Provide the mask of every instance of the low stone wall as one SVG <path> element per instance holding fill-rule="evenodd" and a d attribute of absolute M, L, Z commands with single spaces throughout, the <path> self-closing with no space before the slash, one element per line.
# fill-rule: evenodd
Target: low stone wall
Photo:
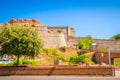
<path fill-rule="evenodd" d="M 115 74 L 115 68 L 110 66 L 55 66 L 53 67 L 42 67 L 38 68 L 24 67 L 0 67 L 0 74 L 1 76 L 5 75 L 9 75 L 7 76 L 12 75 L 49 75 L 47 76 L 54 75 L 107 75 L 114 76 Z"/>

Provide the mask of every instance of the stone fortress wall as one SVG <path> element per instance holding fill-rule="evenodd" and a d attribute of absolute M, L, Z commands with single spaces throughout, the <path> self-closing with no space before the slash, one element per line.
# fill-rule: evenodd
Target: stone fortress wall
<path fill-rule="evenodd" d="M 75 34 L 74 33 L 74 29 L 67 26 L 60 27 L 56 27 L 48 26 L 48 27 L 44 25 L 41 25 L 39 21 L 37 20 L 25 20 L 21 19 L 23 20 L 19 19 L 13 19 L 9 21 L 8 21 L 7 25 L 11 25 L 18 24 L 25 26 L 36 27 L 38 28 L 38 32 L 40 37 L 43 41 L 44 45 L 44 48 L 58 48 L 62 46 L 67 46 L 66 41 L 67 43 L 67 37 L 70 36 L 74 36 Z"/>
<path fill-rule="evenodd" d="M 80 37 L 76 37 L 75 34 L 75 30 L 72 28 L 68 26 L 47 26 L 40 24 L 41 23 L 37 20 L 25 20 L 21 19 L 23 20 L 17 19 L 13 19 L 7 22 L 9 23 L 6 24 L 10 25 L 15 24 L 20 24 L 25 26 L 36 27 L 38 28 L 38 31 L 41 39 L 43 40 L 44 44 L 44 48 L 58 48 L 62 46 L 65 46 L 75 48 L 74 44 L 77 44 L 79 41 L 80 40 L 84 38 Z M 95 39 L 94 41 L 96 42 L 93 42 L 97 44 L 96 47 L 99 48 L 103 48 L 103 47 L 107 49 L 109 49 L 107 48 L 113 49 L 115 50 L 120 49 L 120 41 L 109 40 L 99 39 Z"/>
<path fill-rule="evenodd" d="M 96 46 L 95 46 L 97 49 L 98 50 L 101 48 L 105 48 L 107 51 L 109 49 L 114 52 L 119 52 L 120 50 L 120 41 L 118 40 L 113 40 L 99 39 L 94 39 L 94 43 L 96 43 Z M 67 46 L 70 47 L 74 47 L 74 48 L 76 47 L 72 45 L 79 43 L 78 42 L 82 39 L 84 38 L 79 37 L 75 37 L 73 38 L 69 38 L 69 40 L 67 42 Z"/>
<path fill-rule="evenodd" d="M 44 47 L 47 48 L 57 48 L 63 46 L 67 46 L 66 43 L 66 38 L 64 34 L 65 33 L 61 33 L 55 30 L 52 31 L 50 30 L 45 26 L 42 26 L 38 28 L 38 33 L 39 31 L 40 36 L 44 43 Z"/>
<path fill-rule="evenodd" d="M 109 40 L 99 39 L 95 39 L 95 43 L 97 43 L 97 48 L 99 49 L 100 48 L 104 48 L 112 50 L 110 51 L 113 52 L 119 52 L 120 50 L 120 41 L 116 40 Z"/>

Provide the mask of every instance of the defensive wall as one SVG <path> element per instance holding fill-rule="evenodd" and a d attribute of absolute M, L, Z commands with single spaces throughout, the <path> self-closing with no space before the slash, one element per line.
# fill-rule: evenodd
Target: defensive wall
<path fill-rule="evenodd" d="M 75 48 L 74 44 L 76 44 L 82 39 L 84 38 L 80 37 L 76 37 L 75 35 L 75 31 L 74 28 L 72 28 L 68 26 L 47 26 L 40 24 L 41 23 L 37 20 L 33 20 L 19 19 L 12 19 L 8 21 L 7 24 L 10 25 L 16 24 L 20 24 L 25 26 L 36 27 L 38 28 L 38 30 L 40 37 L 43 41 L 44 43 L 44 47 L 47 48 L 59 48 L 61 46 L 65 46 Z M 104 48 L 109 49 L 107 48 L 115 50 L 120 49 L 120 41 L 108 40 L 100 39 L 96 39 L 94 40 L 95 42 L 93 43 L 96 43 L 96 50 L 98 50 L 100 48 Z"/>
<path fill-rule="evenodd" d="M 42 39 L 44 44 L 44 48 L 58 48 L 62 46 L 67 46 L 66 43 L 66 37 L 64 33 L 62 32 L 61 32 L 54 30 L 50 30 L 45 26 L 40 26 L 38 29 L 39 34 L 41 39 Z"/>
<path fill-rule="evenodd" d="M 109 49 L 113 51 L 114 52 L 115 50 L 115 52 L 120 50 L 120 41 L 118 40 L 112 40 L 98 39 L 94 39 L 94 43 L 95 43 L 97 44 L 93 47 L 96 47 L 96 50 L 99 50 L 99 48 L 105 48 L 107 51 Z M 76 44 L 82 39 L 84 38 L 78 37 L 69 37 L 68 41 L 67 42 L 67 46 L 70 47 L 75 47 L 74 44 Z"/>
<path fill-rule="evenodd" d="M 74 29 L 68 26 L 47 26 L 47 28 L 50 32 L 54 32 L 57 31 L 55 32 L 61 31 L 65 36 L 65 38 L 67 41 L 69 36 L 74 37 L 75 37 L 75 33 Z"/>
<path fill-rule="evenodd" d="M 96 45 L 91 45 L 91 50 L 95 52 L 95 58 L 96 62 L 102 64 L 100 63 L 104 63 L 109 64 L 109 60 L 110 60 L 110 63 L 113 64 L 114 64 L 114 59 L 116 58 L 120 58 L 120 41 L 116 40 L 112 40 L 98 39 L 94 39 L 94 43 L 96 43 Z M 77 47 L 73 45 L 76 44 L 82 39 L 84 38 L 76 37 L 73 38 L 69 38 L 68 42 L 67 43 L 68 47 L 72 47 L 76 48 Z M 108 56 L 108 49 L 110 52 L 110 59 Z"/>

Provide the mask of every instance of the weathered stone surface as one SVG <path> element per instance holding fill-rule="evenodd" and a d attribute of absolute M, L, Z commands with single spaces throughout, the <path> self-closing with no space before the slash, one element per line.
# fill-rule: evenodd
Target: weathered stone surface
<path fill-rule="evenodd" d="M 73 48 L 77 47 L 73 45 L 76 44 L 80 41 L 79 40 L 84 39 L 80 37 L 75 37 L 75 33 L 74 29 L 68 26 L 49 26 L 41 25 L 39 21 L 37 20 L 27 20 L 23 19 L 25 20 L 21 19 L 13 19 L 9 21 L 8 20 L 8 25 L 17 24 L 19 24 L 27 26 L 35 27 L 37 26 L 40 37 L 43 41 L 44 43 L 44 47 L 47 48 L 58 48 L 62 46 L 73 47 Z M 112 50 L 120 50 L 120 41 L 109 40 L 99 39 L 95 39 L 95 43 L 97 44 L 96 47 L 97 49 L 96 50 L 100 48 L 106 48 L 106 49 L 110 48 Z"/>

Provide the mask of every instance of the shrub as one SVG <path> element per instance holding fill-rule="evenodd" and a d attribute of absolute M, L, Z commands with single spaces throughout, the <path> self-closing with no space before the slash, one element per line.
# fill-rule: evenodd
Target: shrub
<path fill-rule="evenodd" d="M 14 61 L 10 64 L 15 66 L 16 64 L 17 66 L 17 60 L 14 60 Z M 19 59 L 19 64 L 18 65 L 21 65 L 23 60 L 20 58 Z"/>
<path fill-rule="evenodd" d="M 76 61 L 76 56 L 71 56 L 69 62 L 69 63 L 73 63 L 73 65 Z"/>
<path fill-rule="evenodd" d="M 0 66 L 6 66 L 6 64 L 0 63 Z"/>
<path fill-rule="evenodd" d="M 76 45 L 85 50 L 89 50 L 90 49 L 90 45 L 94 42 L 94 40 L 86 38 L 85 38 L 81 40 L 80 40 L 78 44 Z"/>
<path fill-rule="evenodd" d="M 61 46 L 59 49 L 64 52 L 66 51 L 66 46 Z"/>
<path fill-rule="evenodd" d="M 65 61 L 64 56 L 60 56 L 62 57 L 58 57 L 58 61 L 59 60 Z"/>
<path fill-rule="evenodd" d="M 31 61 L 31 65 L 39 65 L 40 63 L 40 61 Z"/>
<path fill-rule="evenodd" d="M 48 48 L 44 48 L 43 51 L 44 52 L 45 52 L 47 56 L 49 52 L 50 52 Z"/>
<path fill-rule="evenodd" d="M 57 32 L 61 33 L 65 32 L 63 30 L 58 30 Z"/>
<path fill-rule="evenodd" d="M 70 57 L 70 58 L 69 62 L 75 64 L 77 64 L 81 62 L 82 63 L 84 63 L 85 57 L 86 59 L 86 55 L 84 54 L 79 56 L 74 56 Z"/>
<path fill-rule="evenodd" d="M 54 49 L 51 53 L 53 57 L 56 57 L 54 58 L 58 57 L 58 52 L 55 50 Z"/>
<path fill-rule="evenodd" d="M 84 60 L 84 64 L 85 63 L 95 64 L 91 59 L 87 58 Z"/>
<path fill-rule="evenodd" d="M 31 61 L 26 60 L 22 60 L 22 64 L 31 64 Z"/>
<path fill-rule="evenodd" d="M 19 65 L 25 64 L 38 65 L 40 64 L 40 61 L 36 61 L 28 60 L 24 60 L 20 58 L 19 61 Z M 14 62 L 8 64 L 8 65 L 13 66 L 15 66 L 17 64 L 17 60 L 12 61 Z"/>

